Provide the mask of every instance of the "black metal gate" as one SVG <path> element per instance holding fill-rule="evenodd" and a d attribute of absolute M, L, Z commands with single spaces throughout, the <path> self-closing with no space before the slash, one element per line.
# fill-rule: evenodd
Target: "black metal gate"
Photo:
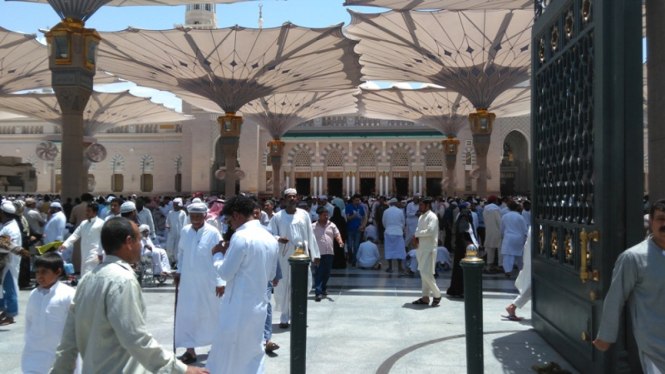
<path fill-rule="evenodd" d="M 630 368 L 627 360 L 630 335 L 623 334 L 608 354 L 593 349 L 592 342 L 598 331 L 604 295 L 609 287 L 613 267 L 618 254 L 642 239 L 642 153 L 641 2 L 632 0 L 535 0 L 535 24 L 532 33 L 532 140 L 533 180 L 532 248 L 533 258 L 533 327 L 582 373 L 636 373 L 639 368 Z"/>

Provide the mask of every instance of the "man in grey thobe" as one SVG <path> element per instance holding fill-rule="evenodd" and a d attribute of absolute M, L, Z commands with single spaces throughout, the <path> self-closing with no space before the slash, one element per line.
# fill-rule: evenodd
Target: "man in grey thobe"
<path fill-rule="evenodd" d="M 660 374 L 665 372 L 665 324 L 665 282 L 663 282 L 663 272 L 665 268 L 665 200 L 658 200 L 651 208 L 649 222 L 653 233 L 651 237 L 622 253 L 617 260 L 613 273 L 611 285 L 605 300 L 599 332 L 594 344 L 600 351 L 606 351 L 616 339 L 625 302 L 628 301 L 628 311 L 630 315 L 643 369 L 646 374 Z"/>

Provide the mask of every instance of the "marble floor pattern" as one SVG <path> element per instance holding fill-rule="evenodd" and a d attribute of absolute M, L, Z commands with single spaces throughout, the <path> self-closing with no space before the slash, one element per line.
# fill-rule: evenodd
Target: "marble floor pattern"
<path fill-rule="evenodd" d="M 420 277 L 405 277 L 380 271 L 347 268 L 342 270 L 334 270 L 329 285 L 330 295 L 319 302 L 314 301 L 313 291 L 308 297 L 307 372 L 317 374 L 389 374 L 466 373 L 464 303 L 460 300 L 444 298 L 438 308 L 412 306 L 411 302 L 420 296 Z M 484 367 L 486 373 L 533 373 L 532 365 L 545 365 L 552 360 L 574 373 L 572 366 L 531 328 L 531 303 L 517 313 L 525 319 L 519 322 L 506 321 L 500 317 L 515 296 L 514 280 L 500 274 L 483 276 Z M 155 288 L 144 288 L 144 297 L 147 305 L 148 329 L 165 349 L 172 349 L 174 287 L 170 279 L 166 284 Z M 0 373 L 11 374 L 20 372 L 20 357 L 23 346 L 24 319 L 20 314 L 15 324 L 0 328 Z M 282 347 L 266 359 L 266 374 L 287 374 L 290 369 L 290 330 L 278 328 L 279 315 L 273 314 L 274 340 Z M 451 272 L 447 270 L 436 279 L 443 292 L 449 285 Z M 200 367 L 205 364 L 209 347 L 198 348 Z M 20 313 L 24 310 L 30 291 L 20 291 Z M 178 349 L 178 355 L 184 353 L 184 349 Z"/>

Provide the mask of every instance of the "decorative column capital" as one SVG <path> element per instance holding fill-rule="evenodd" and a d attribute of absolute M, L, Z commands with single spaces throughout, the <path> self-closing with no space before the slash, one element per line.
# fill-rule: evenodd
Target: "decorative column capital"
<path fill-rule="evenodd" d="M 469 118 L 472 134 L 491 134 L 493 129 L 493 123 L 496 117 L 497 116 L 493 113 L 488 112 L 486 108 L 477 108 L 477 112 L 469 114 Z"/>
<path fill-rule="evenodd" d="M 241 133 L 241 127 L 244 119 L 240 116 L 236 116 L 234 112 L 226 112 L 225 116 L 221 116 L 217 118 L 217 120 L 220 126 L 220 134 L 222 139 L 227 138 L 239 137 Z"/>
<path fill-rule="evenodd" d="M 457 155 L 459 146 L 461 141 L 457 140 L 454 136 L 452 136 L 442 141 L 442 144 L 444 148 L 444 154 L 447 155 Z"/>
<path fill-rule="evenodd" d="M 285 143 L 279 139 L 275 139 L 267 143 L 267 146 L 272 157 L 278 156 L 282 156 L 284 151 Z"/>

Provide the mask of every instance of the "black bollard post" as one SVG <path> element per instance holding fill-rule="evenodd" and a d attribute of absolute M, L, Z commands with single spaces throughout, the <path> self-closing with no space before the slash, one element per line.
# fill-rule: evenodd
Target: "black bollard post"
<path fill-rule="evenodd" d="M 471 243 L 466 250 L 466 257 L 461 260 L 460 264 L 463 269 L 464 285 L 465 313 L 466 346 L 467 362 L 467 374 L 484 374 L 483 319 L 482 296 L 482 270 L 485 264 L 482 259 L 477 257 L 477 247 Z"/>
<path fill-rule="evenodd" d="M 307 300 L 308 268 L 311 261 L 309 257 L 304 251 L 304 246 L 302 242 L 297 242 L 295 252 L 289 259 L 291 270 L 291 343 L 290 351 L 291 355 L 291 374 L 305 374 L 306 370 Z"/>

